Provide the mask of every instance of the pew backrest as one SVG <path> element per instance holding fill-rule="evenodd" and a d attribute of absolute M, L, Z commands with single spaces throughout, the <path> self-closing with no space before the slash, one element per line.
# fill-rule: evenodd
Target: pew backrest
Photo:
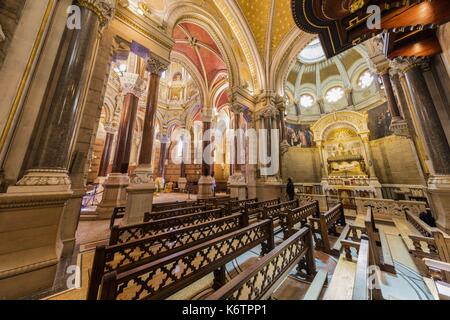
<path fill-rule="evenodd" d="M 261 218 L 262 219 L 267 219 L 278 220 L 280 215 L 288 210 L 298 208 L 299 206 L 299 200 L 297 199 L 295 200 L 289 201 L 269 206 L 264 207 L 262 211 Z"/>
<path fill-rule="evenodd" d="M 279 198 L 275 198 L 277 199 L 274 199 L 258 202 L 247 203 L 245 206 L 245 211 L 248 215 L 250 219 L 252 219 L 256 217 L 262 212 L 263 208 L 281 203 L 281 199 Z"/>
<path fill-rule="evenodd" d="M 248 219 L 243 212 L 242 214 L 236 214 L 197 225 L 183 228 L 165 233 L 111 246 L 98 246 L 95 251 L 88 292 L 88 299 L 93 300 L 97 299 L 98 291 L 102 277 L 106 273 L 112 271 L 123 272 L 133 268 L 162 258 L 182 250 L 187 249 L 201 243 L 248 226 Z"/>
<path fill-rule="evenodd" d="M 110 222 L 110 230 L 114 227 L 116 220 L 119 219 L 123 218 L 125 216 L 126 208 L 127 207 L 115 207 L 113 211 L 113 213 Z"/>
<path fill-rule="evenodd" d="M 207 207 L 206 205 L 202 205 L 200 206 L 195 206 L 179 208 L 167 210 L 156 212 L 146 212 L 144 215 L 144 222 L 146 222 L 164 219 L 179 216 L 206 211 L 207 211 Z"/>
<path fill-rule="evenodd" d="M 288 238 L 297 231 L 293 228 L 300 222 L 302 228 L 306 224 L 309 217 L 317 217 L 320 215 L 319 202 L 314 200 L 313 202 L 304 204 L 297 208 L 287 210 L 286 212 L 280 214 L 280 220 L 284 235 L 284 239 L 288 239 Z"/>
<path fill-rule="evenodd" d="M 159 300 L 167 298 L 205 276 L 220 269 L 224 271 L 224 266 L 229 262 L 251 249 L 262 245 L 264 255 L 271 251 L 274 247 L 273 225 L 271 220 L 266 220 L 208 241 L 158 260 L 121 273 L 114 271 L 106 274 L 103 278 L 100 298 L 104 300 L 141 300 L 146 299 Z"/>
<path fill-rule="evenodd" d="M 152 236 L 186 227 L 203 223 L 226 216 L 225 210 L 221 209 L 214 209 L 212 210 L 204 211 L 196 213 L 164 219 L 137 224 L 121 227 L 116 226 L 112 230 L 109 244 L 112 245 L 126 242 L 143 238 L 144 237 Z"/>
<path fill-rule="evenodd" d="M 309 219 L 313 227 L 314 234 L 320 234 L 320 239 L 316 238 L 316 242 L 317 246 L 322 248 L 326 253 L 331 254 L 332 252 L 329 235 L 329 230 L 334 229 L 337 224 L 345 225 L 345 219 L 343 207 L 341 203 L 339 203 L 324 213 L 319 215 L 319 217 L 313 217 Z"/>
<path fill-rule="evenodd" d="M 176 201 L 174 202 L 169 202 L 154 204 L 152 206 L 152 212 L 166 211 L 168 210 L 187 207 L 194 206 L 196 205 L 196 201 Z"/>
<path fill-rule="evenodd" d="M 307 226 L 298 231 L 255 264 L 233 279 L 224 286 L 208 297 L 208 300 L 258 300 L 269 299 L 274 291 L 285 279 L 295 266 L 301 267 L 306 266 L 305 274 L 312 278 L 316 274 L 316 270 L 313 251 L 312 233 L 310 227 Z"/>

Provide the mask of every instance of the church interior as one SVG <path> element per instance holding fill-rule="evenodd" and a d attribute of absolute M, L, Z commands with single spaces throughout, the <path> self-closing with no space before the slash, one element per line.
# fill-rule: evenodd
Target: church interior
<path fill-rule="evenodd" d="M 0 0 L 0 300 L 450 300 L 450 1 L 331 0 Z"/>

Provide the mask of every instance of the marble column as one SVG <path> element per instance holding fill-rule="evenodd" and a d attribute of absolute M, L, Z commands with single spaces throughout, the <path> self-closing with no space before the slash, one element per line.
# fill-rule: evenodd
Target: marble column
<path fill-rule="evenodd" d="M 423 140 L 424 140 L 433 169 L 428 181 L 428 187 L 429 197 L 434 213 L 437 217 L 437 222 L 439 226 L 450 231 L 450 148 L 430 91 L 425 78 L 424 74 L 431 72 L 429 59 L 420 59 L 409 62 L 411 63 L 404 70 L 406 79 L 421 130 L 424 134 Z"/>
<path fill-rule="evenodd" d="M 203 129 L 203 137 L 202 160 L 202 165 L 201 172 L 202 170 L 202 175 L 199 180 L 198 185 L 198 199 L 205 199 L 213 197 L 213 189 L 212 191 L 213 183 L 213 179 L 211 176 L 211 165 L 213 162 L 210 156 L 205 156 L 208 148 L 211 148 L 210 144 L 212 143 L 211 124 L 213 117 L 212 112 L 212 108 L 204 110 L 202 115 Z"/>
<path fill-rule="evenodd" d="M 245 175 L 242 172 L 241 164 L 238 162 L 242 162 L 240 155 L 245 145 L 243 137 L 239 137 L 240 132 L 241 114 L 244 110 L 241 105 L 233 105 L 231 109 L 234 116 L 234 131 L 233 154 L 234 158 L 232 159 L 233 165 L 233 173 L 230 177 L 228 182 L 230 190 L 231 197 L 235 197 L 240 200 L 244 200 L 247 196 L 247 192 L 246 187 L 247 187 Z"/>
<path fill-rule="evenodd" d="M 385 92 L 388 105 L 388 108 L 391 114 L 393 123 L 402 120 L 401 116 L 400 115 L 400 111 L 396 101 L 390 77 L 390 70 L 387 66 L 386 68 L 382 69 L 379 75 L 380 75 L 381 78 L 383 82 Z"/>
<path fill-rule="evenodd" d="M 110 219 L 115 207 L 122 207 L 127 205 L 127 195 L 126 190 L 130 183 L 130 179 L 128 175 L 128 171 L 133 140 L 133 136 L 137 115 L 138 103 L 143 91 L 144 82 L 140 75 L 133 73 L 124 73 L 120 79 L 124 96 L 123 105 L 122 105 L 116 146 L 114 156 L 112 171 L 108 176 L 103 185 L 104 189 L 102 200 L 97 207 L 97 211 L 98 219 Z"/>
<path fill-rule="evenodd" d="M 158 102 L 160 79 L 162 74 L 167 68 L 169 63 L 161 58 L 151 53 L 146 62 L 146 69 L 149 73 L 149 81 L 147 95 L 147 101 L 144 119 L 144 124 L 141 147 L 138 166 L 131 177 L 131 182 L 127 190 L 127 202 L 125 216 L 122 221 L 122 225 L 127 225 L 142 222 L 146 212 L 152 212 L 153 195 L 156 189 L 152 169 L 153 146 L 155 134 L 154 129 Z"/>
<path fill-rule="evenodd" d="M 102 29 L 106 26 L 114 14 L 115 1 L 83 1 L 76 1 L 80 8 L 81 29 L 65 29 L 61 39 L 61 45 L 56 57 L 45 97 L 41 106 L 39 119 L 34 131 L 34 137 L 29 154 L 31 166 L 22 179 L 8 189 L 7 194 L 0 194 L 0 217 L 1 223 L 0 238 L 8 240 L 0 242 L 0 252 L 2 252 L 2 269 L 8 271 L 0 279 L 0 299 L 13 299 L 23 297 L 52 286 L 63 245 L 59 235 L 61 217 L 67 202 L 73 194 L 68 170 L 83 108 L 84 96 L 89 83 L 89 75 L 96 52 L 96 45 L 100 38 Z"/>
<path fill-rule="evenodd" d="M 161 144 L 160 153 L 159 166 L 158 175 L 162 180 L 164 186 L 165 176 L 165 168 L 168 151 L 170 140 L 167 136 L 168 135 L 163 135 L 160 139 L 160 146 Z"/>
<path fill-rule="evenodd" d="M 106 124 L 104 127 L 106 134 L 105 142 L 99 169 L 99 177 L 105 177 L 108 175 L 108 171 L 114 140 L 117 129 L 112 126 L 112 124 Z"/>

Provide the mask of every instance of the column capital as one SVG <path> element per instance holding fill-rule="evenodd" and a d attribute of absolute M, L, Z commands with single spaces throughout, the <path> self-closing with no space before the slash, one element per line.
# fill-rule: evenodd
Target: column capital
<path fill-rule="evenodd" d="M 105 123 L 103 126 L 106 133 L 111 134 L 115 134 L 118 130 L 118 128 L 114 126 L 114 124 L 110 122 L 109 123 Z"/>
<path fill-rule="evenodd" d="M 388 60 L 386 60 L 380 63 L 375 65 L 375 70 L 378 75 L 382 76 L 388 74 L 390 69 L 390 64 Z"/>
<path fill-rule="evenodd" d="M 105 28 L 113 18 L 115 13 L 116 7 L 116 0 L 77 0 L 78 4 L 83 7 L 84 7 L 93 12 L 97 15 L 100 21 L 100 25 Z"/>
<path fill-rule="evenodd" d="M 156 55 L 151 53 L 146 62 L 146 68 L 149 73 L 156 75 L 161 76 L 162 73 L 167 70 L 168 67 L 170 63 L 162 58 Z"/>
<path fill-rule="evenodd" d="M 213 120 L 213 109 L 211 108 L 204 108 L 202 111 L 202 117 L 201 115 L 202 122 L 212 122 Z"/>
<path fill-rule="evenodd" d="M 139 98 L 144 92 L 145 88 L 145 83 L 143 79 L 138 76 L 140 75 L 133 73 L 129 73 L 125 72 L 120 78 L 120 82 L 122 87 L 122 93 L 125 95 L 129 93 L 130 93 L 134 95 Z"/>
<path fill-rule="evenodd" d="M 403 58 L 397 58 L 395 59 L 395 63 L 399 68 L 401 71 L 405 73 L 416 67 L 420 68 L 423 71 L 429 71 L 431 67 L 430 64 L 430 58 L 428 57 L 423 57 L 419 58 L 415 57 L 407 57 Z"/>
<path fill-rule="evenodd" d="M 230 111 L 234 113 L 235 114 L 240 114 L 244 112 L 244 107 L 242 105 L 238 104 L 232 104 L 231 108 L 230 106 Z"/>

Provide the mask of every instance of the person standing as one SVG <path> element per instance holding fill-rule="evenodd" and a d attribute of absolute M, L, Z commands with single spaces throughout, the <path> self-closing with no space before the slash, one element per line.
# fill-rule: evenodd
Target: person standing
<path fill-rule="evenodd" d="M 290 201 L 294 200 L 295 194 L 295 189 L 294 184 L 291 178 L 288 178 L 288 182 L 286 187 L 286 191 L 289 199 Z"/>

